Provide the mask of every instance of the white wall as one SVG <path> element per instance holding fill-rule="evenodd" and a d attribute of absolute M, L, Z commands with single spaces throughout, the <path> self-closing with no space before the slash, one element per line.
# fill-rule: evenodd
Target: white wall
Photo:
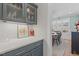
<path fill-rule="evenodd" d="M 3 41 L 9 39 L 16 39 L 17 37 L 17 24 L 14 24 L 2 22 L 0 20 L 0 41 Z"/>
<path fill-rule="evenodd" d="M 79 3 L 50 3 L 49 6 L 51 14 L 50 12 L 50 14 L 51 18 L 55 17 L 62 16 L 69 14 L 74 14 L 72 13 L 79 14 Z M 52 17 L 52 15 L 53 15 L 53 16 Z"/>
<path fill-rule="evenodd" d="M 44 12 L 44 8 L 45 8 L 44 4 L 39 4 L 41 3 L 37 4 L 38 6 L 38 18 L 36 19 L 38 19 L 37 23 L 38 21 L 38 26 L 39 26 L 41 31 L 42 31 L 44 39 L 43 43 L 44 42 L 43 52 L 45 56 L 46 54 L 47 56 L 47 50 L 46 52 L 47 48 L 47 45 L 46 38 L 47 40 L 46 36 L 47 32 L 46 34 L 46 27 L 47 19 L 46 18 L 48 17 L 44 17 L 48 15 L 46 14 L 45 14 L 47 11 Z M 46 9 L 47 9 L 47 8 L 46 7 Z M 46 20 L 46 21 L 45 22 L 45 20 Z"/>
<path fill-rule="evenodd" d="M 48 18 L 48 4 L 46 3 L 39 3 L 38 6 L 39 7 L 38 10 L 38 24 L 40 28 L 41 26 L 42 33 L 43 33 L 45 38 L 44 41 L 44 55 L 47 56 L 45 55 L 49 56 L 52 55 L 52 46 L 50 36 L 50 28 L 49 24 L 50 22 Z"/>
<path fill-rule="evenodd" d="M 10 40 L 14 39 L 18 39 L 17 36 L 17 25 L 23 25 L 28 26 L 25 24 L 20 23 L 8 22 L 4 22 L 0 21 L 0 41 Z M 33 25 L 35 26 L 31 26 L 34 28 L 35 32 L 35 37 L 40 35 L 41 34 L 41 30 L 40 30 L 38 25 Z M 27 38 L 28 38 L 28 37 L 27 36 Z"/>

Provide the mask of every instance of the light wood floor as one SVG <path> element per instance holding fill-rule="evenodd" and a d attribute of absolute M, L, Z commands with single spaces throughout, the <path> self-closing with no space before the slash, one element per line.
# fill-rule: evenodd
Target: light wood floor
<path fill-rule="evenodd" d="M 53 48 L 53 56 L 79 56 L 79 55 L 75 54 L 72 54 L 71 51 L 71 40 L 65 39 L 63 39 L 61 44 L 57 46 L 58 45 L 54 45 Z"/>

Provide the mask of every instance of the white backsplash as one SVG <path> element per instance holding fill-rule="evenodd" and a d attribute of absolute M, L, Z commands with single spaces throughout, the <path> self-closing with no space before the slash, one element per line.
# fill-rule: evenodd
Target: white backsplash
<path fill-rule="evenodd" d="M 6 40 L 10 40 L 9 39 L 11 40 L 12 39 L 17 39 L 17 23 L 4 22 L 1 22 L 0 20 L 0 41 Z M 37 25 L 33 25 L 32 27 L 34 28 L 35 32 L 35 36 L 37 36 L 38 34 L 42 34 L 37 32 L 41 32 Z M 26 26 L 27 26 L 27 25 L 26 24 Z"/>
<path fill-rule="evenodd" d="M 17 38 L 17 24 L 13 24 L 4 22 L 0 22 L 0 40 L 8 39 Z"/>

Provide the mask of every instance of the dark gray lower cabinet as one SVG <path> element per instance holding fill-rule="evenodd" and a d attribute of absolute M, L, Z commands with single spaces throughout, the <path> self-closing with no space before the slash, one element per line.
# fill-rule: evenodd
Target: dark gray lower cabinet
<path fill-rule="evenodd" d="M 35 50 L 34 48 L 31 52 L 33 57 L 34 56 L 39 56 L 43 55 L 42 51 L 43 53 L 42 48 L 42 46 L 40 44 L 39 47 L 38 46 Z"/>
<path fill-rule="evenodd" d="M 26 46 L 18 48 L 14 50 L 7 52 L 3 54 L 0 55 L 3 56 L 43 56 L 43 40 L 36 42 Z"/>
<path fill-rule="evenodd" d="M 72 32 L 72 53 L 74 53 L 74 51 L 79 54 L 79 32 Z"/>

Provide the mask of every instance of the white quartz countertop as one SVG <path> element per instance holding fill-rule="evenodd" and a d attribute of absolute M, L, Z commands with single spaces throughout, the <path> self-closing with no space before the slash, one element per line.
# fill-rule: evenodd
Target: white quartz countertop
<path fill-rule="evenodd" d="M 0 54 L 2 54 L 15 49 L 29 44 L 42 40 L 44 39 L 41 37 L 30 37 L 28 38 L 16 39 L 11 39 L 3 41 L 0 42 Z"/>

